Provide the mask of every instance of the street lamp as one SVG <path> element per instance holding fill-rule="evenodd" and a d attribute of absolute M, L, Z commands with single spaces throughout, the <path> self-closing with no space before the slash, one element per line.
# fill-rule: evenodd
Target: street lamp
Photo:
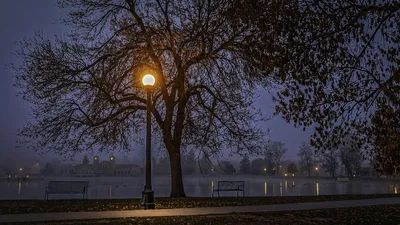
<path fill-rule="evenodd" d="M 315 168 L 316 172 L 317 177 L 318 176 L 318 172 L 319 168 L 317 167 Z"/>
<path fill-rule="evenodd" d="M 142 78 L 142 82 L 145 87 L 147 94 L 147 100 L 146 123 L 146 169 L 145 171 L 146 181 L 142 195 L 142 200 L 141 204 L 144 209 L 155 209 L 154 200 L 154 191 L 152 190 L 151 179 L 151 113 L 152 109 L 151 96 L 152 88 L 155 83 L 155 78 L 152 74 L 147 74 Z"/>

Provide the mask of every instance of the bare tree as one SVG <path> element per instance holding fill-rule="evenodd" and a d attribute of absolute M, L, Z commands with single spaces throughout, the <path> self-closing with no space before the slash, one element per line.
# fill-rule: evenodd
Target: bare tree
<path fill-rule="evenodd" d="M 84 157 L 82 163 L 83 164 L 85 164 L 86 165 L 90 163 L 88 155 L 84 155 Z"/>
<path fill-rule="evenodd" d="M 269 152 L 268 149 L 267 150 L 264 157 L 265 168 L 267 169 L 267 174 L 276 174 L 275 163 L 274 159 L 270 150 Z"/>
<path fill-rule="evenodd" d="M 332 150 L 327 150 L 322 153 L 321 154 L 321 165 L 324 170 L 329 173 L 331 177 L 335 177 L 336 175 L 336 171 L 339 165 L 339 153 L 338 149 L 330 149 Z"/>
<path fill-rule="evenodd" d="M 248 174 L 250 171 L 251 167 L 251 163 L 249 159 L 249 156 L 248 155 L 244 155 L 241 161 L 240 162 L 240 168 L 239 172 L 242 174 Z"/>
<path fill-rule="evenodd" d="M 136 0 L 59 0 L 60 6 L 70 11 L 64 21 L 74 31 L 68 36 L 52 40 L 40 35 L 22 42 L 19 54 L 22 64 L 15 67 L 18 87 L 22 90 L 21 95 L 34 106 L 33 119 L 21 132 L 22 144 L 28 144 L 35 150 L 51 151 L 61 154 L 73 154 L 91 149 L 106 151 L 113 149 L 130 150 L 133 142 L 138 140 L 138 135 L 143 127 L 147 101 L 140 79 L 146 73 L 155 73 L 156 85 L 152 94 L 152 115 L 155 124 L 153 134 L 158 135 L 168 153 L 171 172 L 171 197 L 186 197 L 182 180 L 181 153 L 184 148 L 192 147 L 211 156 L 219 153 L 222 148 L 230 149 L 235 153 L 243 154 L 260 151 L 264 131 L 255 125 L 264 118 L 253 106 L 256 88 L 260 85 L 268 86 L 272 82 L 281 81 L 285 73 L 277 73 L 275 69 L 287 60 L 287 48 L 280 48 L 280 42 L 285 41 L 289 33 L 297 33 L 294 28 L 298 9 L 296 1 L 287 3 L 266 1 L 248 3 L 234 0 L 214 1 Z M 286 26 L 291 21 L 291 30 Z"/>
<path fill-rule="evenodd" d="M 297 171 L 297 167 L 295 163 L 293 162 L 292 162 L 288 165 L 287 170 L 287 172 L 290 173 L 294 174 L 297 173 L 298 169 Z"/>
<path fill-rule="evenodd" d="M 284 147 L 284 143 L 275 141 L 268 144 L 267 149 L 268 152 L 272 158 L 273 161 L 276 169 L 276 176 L 279 176 L 280 174 L 281 162 L 283 158 L 287 151 L 288 150 Z"/>
<path fill-rule="evenodd" d="M 340 150 L 339 157 L 340 155 L 341 162 L 345 169 L 346 169 L 347 175 L 353 177 L 353 175 L 359 174 L 359 173 L 361 169 L 361 165 L 363 161 L 363 157 L 360 150 L 359 149 L 355 149 L 349 144 L 348 144 L 341 147 Z"/>
<path fill-rule="evenodd" d="M 311 174 L 311 172 L 316 163 L 316 158 L 315 151 L 310 144 L 306 142 L 302 142 L 298 153 L 297 155 L 299 156 L 300 160 L 300 166 L 301 171 L 307 170 L 306 171 L 308 172 L 308 176 L 312 175 Z"/>

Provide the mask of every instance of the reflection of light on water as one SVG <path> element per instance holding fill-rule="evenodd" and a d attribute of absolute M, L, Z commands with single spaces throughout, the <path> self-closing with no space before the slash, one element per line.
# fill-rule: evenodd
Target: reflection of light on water
<path fill-rule="evenodd" d="M 287 181 L 285 181 L 285 189 L 287 192 L 288 185 Z"/>
<path fill-rule="evenodd" d="M 266 197 L 267 193 L 267 184 L 265 181 L 264 186 L 264 194 Z"/>
<path fill-rule="evenodd" d="M 283 187 L 281 182 L 280 184 L 280 196 L 284 195 L 283 194 Z"/>
<path fill-rule="evenodd" d="M 112 197 L 112 187 L 113 186 L 109 185 L 109 199 L 113 198 Z"/>
<path fill-rule="evenodd" d="M 275 195 L 275 184 L 273 184 L 273 195 Z"/>
<path fill-rule="evenodd" d="M 292 185 L 293 188 L 295 186 L 295 182 L 293 180 Z"/>
<path fill-rule="evenodd" d="M 316 195 L 319 196 L 319 183 L 316 183 Z"/>
<path fill-rule="evenodd" d="M 398 187 L 394 186 L 394 194 L 397 194 L 397 188 Z"/>
<path fill-rule="evenodd" d="M 21 182 L 19 182 L 18 185 L 18 199 L 20 197 L 21 187 Z"/>
<path fill-rule="evenodd" d="M 212 192 L 214 189 L 214 182 L 212 180 Z"/>

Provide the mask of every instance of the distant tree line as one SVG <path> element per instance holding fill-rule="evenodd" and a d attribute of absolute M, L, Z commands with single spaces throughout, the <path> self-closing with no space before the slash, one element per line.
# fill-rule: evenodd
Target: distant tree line
<path fill-rule="evenodd" d="M 306 172 L 310 176 L 313 170 L 317 171 L 321 169 L 332 177 L 336 176 L 339 168 L 342 166 L 348 176 L 362 175 L 366 175 L 366 171 L 362 171 L 362 167 L 361 165 L 364 160 L 361 149 L 356 148 L 348 142 L 352 139 L 348 138 L 341 147 L 337 148 L 328 149 L 319 151 L 315 149 L 307 142 L 302 142 L 300 148 L 298 152 L 300 168 L 301 172 Z"/>
<path fill-rule="evenodd" d="M 188 175 L 209 175 L 213 173 L 218 174 L 222 174 L 229 175 L 236 174 L 236 169 L 229 160 L 225 160 L 215 163 L 212 162 L 210 158 L 207 154 L 203 154 L 201 158 L 196 156 L 193 150 L 191 150 L 183 156 L 182 163 L 183 174 Z M 170 174 L 170 168 L 169 159 L 166 157 L 162 157 L 158 159 L 154 158 L 153 161 L 154 171 L 153 169 L 154 174 L 163 175 Z"/>

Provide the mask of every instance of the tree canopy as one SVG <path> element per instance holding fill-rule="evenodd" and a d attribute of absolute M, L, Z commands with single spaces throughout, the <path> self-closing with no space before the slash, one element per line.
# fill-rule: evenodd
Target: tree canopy
<path fill-rule="evenodd" d="M 285 72 L 287 77 L 275 99 L 278 103 L 276 108 L 287 120 L 304 127 L 314 124 L 317 127 L 312 139 L 312 144 L 319 149 L 331 149 L 343 145 L 347 136 L 353 133 L 355 138 L 351 144 L 359 149 L 363 145 L 365 149 L 373 143 L 374 135 L 367 132 L 371 126 L 371 118 L 378 113 L 379 102 L 390 100 L 394 102 L 399 102 L 400 75 L 399 70 L 400 32 L 400 2 L 390 0 L 329 0 L 313 1 L 309 0 L 299 3 L 302 12 L 308 12 L 299 19 L 297 26 L 292 28 L 298 30 L 291 39 L 298 43 L 297 47 L 289 46 L 290 50 L 296 53 L 291 56 L 300 58 L 303 63 L 288 61 Z M 399 104 L 389 104 L 394 111 L 399 111 Z M 374 149 L 369 148 L 368 155 L 374 155 Z"/>

